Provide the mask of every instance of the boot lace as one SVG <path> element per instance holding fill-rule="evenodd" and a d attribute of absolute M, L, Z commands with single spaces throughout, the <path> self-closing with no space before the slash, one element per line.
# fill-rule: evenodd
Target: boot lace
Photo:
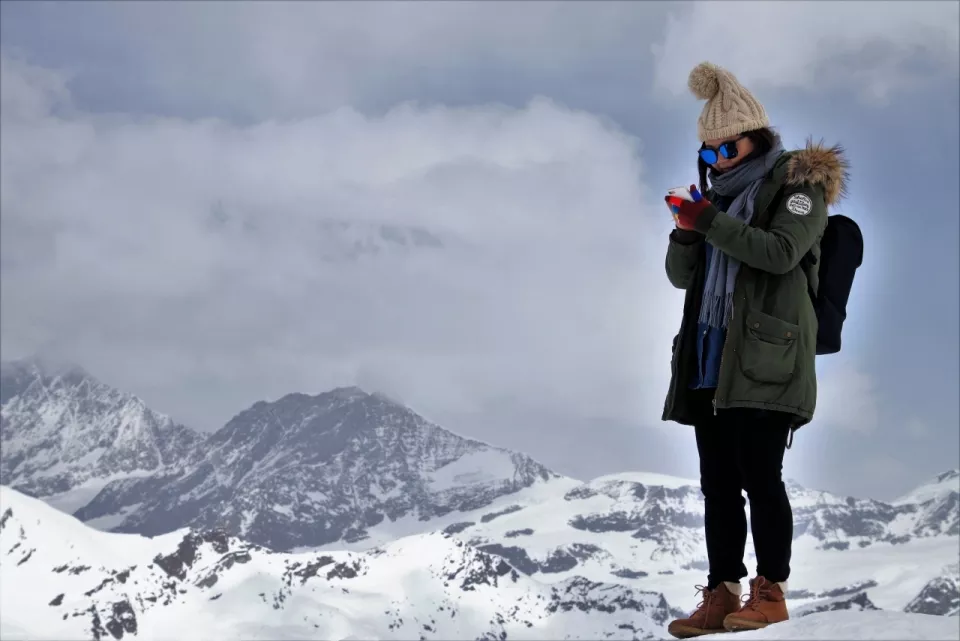
<path fill-rule="evenodd" d="M 696 607 L 696 612 L 706 612 L 710 607 L 715 597 L 715 591 L 711 590 L 706 586 L 700 585 L 695 585 L 696 594 L 701 595 L 701 600 Z"/>
<path fill-rule="evenodd" d="M 764 580 L 757 579 L 751 582 L 750 588 L 750 592 L 741 599 L 743 609 L 757 610 L 762 602 L 769 600 L 772 584 Z"/>

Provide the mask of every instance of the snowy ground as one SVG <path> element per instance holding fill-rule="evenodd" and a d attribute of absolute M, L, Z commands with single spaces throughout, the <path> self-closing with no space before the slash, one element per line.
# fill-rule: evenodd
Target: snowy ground
<path fill-rule="evenodd" d="M 761 630 L 736 633 L 735 639 L 804 640 L 854 641 L 859 640 L 882 641 L 946 641 L 960 638 L 960 621 L 956 618 L 882 611 L 860 612 L 837 611 L 817 614 L 789 621 Z M 726 635 L 709 635 L 701 638 L 713 639 L 720 637 L 726 639 L 731 638 Z"/>

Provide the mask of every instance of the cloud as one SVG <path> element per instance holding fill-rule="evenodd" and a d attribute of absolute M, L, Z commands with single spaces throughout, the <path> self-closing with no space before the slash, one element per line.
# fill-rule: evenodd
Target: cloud
<path fill-rule="evenodd" d="M 845 355 L 833 355 L 819 358 L 817 363 L 818 379 L 818 398 L 814 421 L 860 433 L 867 433 L 875 431 L 879 425 L 880 415 L 879 398 L 875 379 L 860 368 L 854 360 Z"/>
<path fill-rule="evenodd" d="M 520 398 L 579 416 L 642 418 L 663 403 L 671 342 L 683 296 L 669 288 L 661 269 L 670 220 L 642 186 L 636 140 L 599 119 L 539 98 L 520 110 L 495 105 L 464 108 L 398 106 L 382 117 L 367 117 L 346 108 L 321 116 L 242 127 L 219 121 L 58 114 L 67 97 L 51 90 L 47 72 L 3 60 L 2 127 L 3 350 L 5 357 L 46 350 L 80 362 L 109 380 L 212 427 L 252 401 L 297 390 L 314 391 L 353 382 L 375 387 L 432 411 L 467 411 L 491 400 Z"/>
<path fill-rule="evenodd" d="M 57 3 L 46 6 L 4 6 L 7 43 L 43 41 L 41 54 L 73 70 L 91 102 L 99 101 L 95 92 L 164 111 L 240 116 L 246 118 L 301 117 L 347 105 L 364 108 L 386 106 L 409 99 L 428 99 L 431 93 L 473 98 L 479 86 L 525 84 L 524 94 L 548 81 L 593 73 L 597 64 L 639 69 L 638 57 L 648 54 L 635 43 L 654 37 L 663 8 L 615 3 L 425 3 L 400 1 L 347 3 L 280 2 L 219 4 L 215 2 L 100 4 Z M 95 47 L 84 34 L 98 33 Z"/>
<path fill-rule="evenodd" d="M 924 420 L 918 417 L 912 417 L 905 423 L 906 433 L 915 439 L 922 439 L 931 435 L 932 431 L 930 425 Z"/>
<path fill-rule="evenodd" d="M 960 4 L 949 2 L 886 2 L 881 5 L 859 2 L 734 2 L 712 1 L 693 3 L 669 16 L 663 40 L 652 47 L 656 58 L 655 86 L 673 95 L 686 94 L 687 73 L 704 59 L 731 69 L 745 86 L 754 87 L 817 89 L 841 87 L 851 88 L 868 99 L 883 99 L 892 91 L 908 90 L 933 74 L 945 72 L 956 76 L 960 46 Z"/>
<path fill-rule="evenodd" d="M 498 3 L 334 2 L 160 3 L 8 3 L 3 6 L 2 34 L 6 48 L 23 47 L 42 64 L 69 69 L 79 102 L 101 109 L 200 116 L 219 116 L 254 122 L 270 118 L 307 117 L 346 105 L 370 113 L 410 99 L 465 104 L 497 99 L 517 104 L 540 92 L 620 112 L 636 109 L 653 93 L 667 97 L 685 92 L 686 74 L 703 58 L 731 66 L 745 83 L 785 87 L 849 87 L 871 98 L 910 89 L 933 73 L 957 71 L 958 13 L 956 2 L 885 2 L 882 6 L 859 2 L 752 2 L 732 3 L 712 1 L 691 3 L 557 2 Z"/>

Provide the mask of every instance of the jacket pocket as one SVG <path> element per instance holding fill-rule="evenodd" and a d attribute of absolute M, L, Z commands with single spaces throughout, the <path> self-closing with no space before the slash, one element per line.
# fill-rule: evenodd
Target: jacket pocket
<path fill-rule="evenodd" d="M 797 341 L 799 333 L 799 326 L 759 311 L 749 311 L 745 316 L 744 340 L 740 352 L 740 367 L 746 377 L 756 382 L 780 384 L 788 382 L 793 377 L 797 356 Z"/>

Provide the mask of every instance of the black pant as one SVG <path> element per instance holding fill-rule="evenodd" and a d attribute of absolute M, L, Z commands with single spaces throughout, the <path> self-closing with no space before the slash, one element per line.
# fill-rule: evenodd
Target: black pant
<path fill-rule="evenodd" d="M 751 526 L 757 560 L 757 574 L 772 582 L 786 581 L 789 577 L 793 526 L 793 515 L 781 474 L 783 459 L 792 417 L 784 413 L 761 410 L 735 408 L 719 411 L 716 417 L 711 415 L 696 426 L 695 431 L 700 460 L 701 487 L 705 502 L 705 531 L 709 566 L 708 587 L 713 589 L 723 581 L 738 582 L 748 574 L 743 561 L 747 534 L 745 506 L 742 490 L 746 490 L 750 502 Z"/>

